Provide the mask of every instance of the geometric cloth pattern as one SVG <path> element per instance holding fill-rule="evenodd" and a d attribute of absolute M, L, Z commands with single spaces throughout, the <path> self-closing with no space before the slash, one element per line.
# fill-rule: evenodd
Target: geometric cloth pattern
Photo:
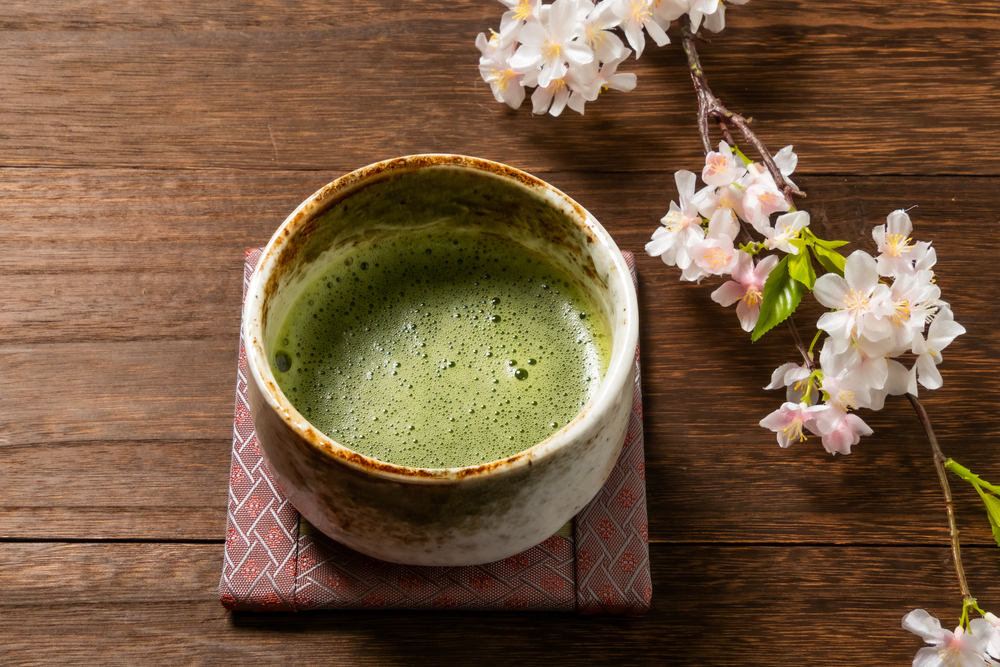
<path fill-rule="evenodd" d="M 651 594 L 646 504 L 639 357 L 636 350 L 637 371 L 631 416 L 621 456 L 600 494 L 573 519 L 573 536 L 554 535 L 536 546 L 503 560 L 476 566 L 448 567 L 408 566 L 380 561 L 345 547 L 311 527 L 276 487 L 257 444 L 246 396 L 248 374 L 245 347 L 240 343 L 224 563 L 219 590 L 221 604 L 233 611 L 296 611 L 316 609 L 401 609 L 559 611 L 586 614 L 641 615 L 648 610 Z M 244 296 L 262 252 L 261 248 L 248 250 L 245 255 Z M 633 254 L 624 252 L 632 277 L 636 281 Z"/>

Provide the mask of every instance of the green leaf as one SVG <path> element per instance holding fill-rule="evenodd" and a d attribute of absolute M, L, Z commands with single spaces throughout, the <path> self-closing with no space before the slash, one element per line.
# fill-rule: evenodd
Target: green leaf
<path fill-rule="evenodd" d="M 840 240 L 834 241 L 828 241 L 817 238 L 819 237 L 815 237 L 815 244 L 819 246 L 830 250 L 841 247 L 848 244 L 848 242 Z"/>
<path fill-rule="evenodd" d="M 814 244 L 831 250 L 842 246 L 847 245 L 848 241 L 837 240 L 833 241 L 829 241 L 821 239 L 814 234 L 808 226 L 802 229 L 801 233 L 804 238 L 810 241 L 811 244 Z"/>
<path fill-rule="evenodd" d="M 834 273 L 843 277 L 846 260 L 840 253 L 816 243 L 811 246 L 812 251 L 820 265 L 829 272 Z"/>
<path fill-rule="evenodd" d="M 799 249 L 799 253 L 795 255 L 788 255 L 789 262 L 788 267 L 790 276 L 811 290 L 816 280 L 816 274 L 807 250 L 805 242 L 800 240 L 793 240 L 790 243 Z"/>
<path fill-rule="evenodd" d="M 988 516 L 991 526 L 994 538 L 998 546 L 1000 546 L 1000 499 L 981 490 L 977 487 L 986 506 Z"/>
<path fill-rule="evenodd" d="M 803 284 L 790 275 L 788 266 L 791 255 L 786 255 L 770 273 L 764 286 L 759 318 L 752 333 L 752 341 L 756 341 L 765 333 L 788 318 L 794 311 L 800 302 L 803 294 Z"/>

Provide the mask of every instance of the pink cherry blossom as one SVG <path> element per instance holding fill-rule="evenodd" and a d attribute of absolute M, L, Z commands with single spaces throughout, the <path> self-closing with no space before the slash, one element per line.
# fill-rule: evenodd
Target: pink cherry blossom
<path fill-rule="evenodd" d="M 751 256 L 743 251 L 737 251 L 737 260 L 731 274 L 733 279 L 725 283 L 712 293 L 712 299 L 724 307 L 737 303 L 736 312 L 743 329 L 748 332 L 752 332 L 759 317 L 763 288 L 769 274 L 779 262 L 778 256 L 769 255 L 755 265 Z"/>
<path fill-rule="evenodd" d="M 791 206 L 783 194 L 777 187 L 772 176 L 765 170 L 753 162 L 747 166 L 747 175 L 741 183 L 745 188 L 742 200 L 742 206 L 746 215 L 745 219 L 760 233 L 770 227 L 769 217 L 772 213 L 789 211 Z"/>
<path fill-rule="evenodd" d="M 828 403 L 822 406 L 823 410 L 818 412 L 814 421 L 809 427 L 810 431 L 821 436 L 823 447 L 831 454 L 850 454 L 852 446 L 858 444 L 861 436 L 871 435 L 873 431 L 861 418 L 854 414 L 845 411 L 837 405 Z"/>
<path fill-rule="evenodd" d="M 737 251 L 734 245 L 734 240 L 739 230 L 739 224 L 733 215 L 731 210 L 719 208 L 710 220 L 706 238 L 692 248 L 691 255 L 698 268 L 703 272 L 701 278 L 705 275 L 720 275 L 730 273 L 735 266 L 737 258 Z"/>
<path fill-rule="evenodd" d="M 924 639 L 930 646 L 919 649 L 913 661 L 913 667 L 986 667 L 992 663 L 984 655 L 982 641 L 971 633 L 965 633 L 961 625 L 951 632 L 942 628 L 939 620 L 933 617 L 924 610 L 918 609 L 908 613 L 902 620 L 902 627 Z"/>
<path fill-rule="evenodd" d="M 786 402 L 777 410 L 771 413 L 760 421 L 760 426 L 773 431 L 777 434 L 778 445 L 785 449 L 795 441 L 803 441 L 807 438 L 802 430 L 812 422 L 817 412 L 823 410 L 825 406 L 811 406 L 805 403 Z"/>
<path fill-rule="evenodd" d="M 731 184 L 738 180 L 746 173 L 746 169 L 733 153 L 730 146 L 722 140 L 719 144 L 719 150 L 707 153 L 705 166 L 702 172 L 702 179 L 706 184 L 718 187 Z"/>

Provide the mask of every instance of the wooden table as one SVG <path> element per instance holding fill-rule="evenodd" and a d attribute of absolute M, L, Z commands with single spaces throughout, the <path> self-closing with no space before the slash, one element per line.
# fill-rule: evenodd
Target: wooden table
<path fill-rule="evenodd" d="M 640 79 L 633 93 L 607 93 L 580 115 L 536 116 L 497 104 L 478 74 L 474 35 L 498 25 L 503 6 L 489 0 L 423 1 L 223 0 L 9 0 L 0 6 L 0 335 L 0 664 L 453 664 L 908 665 L 922 641 L 899 628 L 904 613 L 922 606 L 954 628 L 962 605 L 951 561 L 944 507 L 927 441 L 907 401 L 895 397 L 882 412 L 861 414 L 875 431 L 847 457 L 826 455 L 816 438 L 784 450 L 757 424 L 782 398 L 762 389 L 776 365 L 796 359 L 789 332 L 781 328 L 752 345 L 733 315 L 711 302 L 712 286 L 688 284 L 642 248 L 675 195 L 673 172 L 703 165 L 691 84 L 674 26 L 674 44 L 625 63 Z M 501 161 L 537 174 L 584 204 L 639 261 L 653 600 L 649 615 L 638 619 L 515 614 L 369 613 L 233 614 L 219 606 L 216 587 L 221 572 L 244 248 L 263 245 L 292 208 L 326 182 L 375 160 L 421 152 L 458 152 Z M 700 50 L 713 89 L 731 109 L 751 115 L 772 150 L 793 143 L 801 158 L 795 177 L 817 232 L 874 251 L 869 231 L 894 209 L 912 207 L 916 238 L 934 241 L 939 284 L 967 333 L 945 352 L 943 389 L 921 393 L 945 452 L 997 483 L 1000 479 L 997 361 L 1000 147 L 1000 5 L 983 1 L 754 0 L 729 12 L 727 29 Z M 952 480 L 970 586 L 985 608 L 1000 612 L 1000 555 L 972 487 Z M 814 304 L 796 317 L 808 337 L 820 309 Z"/>

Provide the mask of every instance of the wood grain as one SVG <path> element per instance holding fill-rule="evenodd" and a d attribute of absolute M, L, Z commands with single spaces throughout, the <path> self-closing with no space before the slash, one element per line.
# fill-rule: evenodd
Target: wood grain
<path fill-rule="evenodd" d="M 550 665 L 554 654 L 565 665 L 664 665 L 868 664 L 876 646 L 880 664 L 908 664 L 921 641 L 899 627 L 904 612 L 924 607 L 952 625 L 958 611 L 954 594 L 935 584 L 950 576 L 947 549 L 900 547 L 890 549 L 831 546 L 774 546 L 749 548 L 653 545 L 654 598 L 646 617 L 629 619 L 551 614 L 479 614 L 371 612 L 307 612 L 295 614 L 226 613 L 216 599 L 222 545 L 0 544 L 0 623 L 7 636 L 0 649 L 5 664 L 77 664 L 88 661 L 108 665 L 161 664 L 309 664 L 315 662 L 340 665 L 493 664 Z M 999 595 L 1000 562 L 982 557 L 970 559 L 969 578 L 985 595 Z"/>
<path fill-rule="evenodd" d="M 699 160 L 690 80 L 678 45 L 649 50 L 626 67 L 638 75 L 640 86 L 629 94 L 610 94 L 588 107 L 586 116 L 531 117 L 527 106 L 516 113 L 496 103 L 478 73 L 474 35 L 498 26 L 502 6 L 477 0 L 408 3 L 373 0 L 346 3 L 261 1 L 250 3 L 153 2 L 117 7 L 92 0 L 63 3 L 8 3 L 0 16 L 0 85 L 5 92 L 0 111 L 0 164 L 18 166 L 238 167 L 245 169 L 350 170 L 379 159 L 421 152 L 454 152 L 488 157 L 536 171 L 600 168 L 609 171 L 658 169 L 666 158 L 678 166 Z M 730 8 L 725 35 L 700 50 L 714 90 L 731 109 L 756 117 L 766 143 L 791 143 L 813 160 L 805 170 L 821 173 L 1000 174 L 990 146 L 1000 143 L 997 84 L 1000 70 L 993 46 L 1000 38 L 1000 6 L 970 0 L 925 2 L 919 9 L 871 0 L 841 4 L 756 0 L 752 8 Z"/>
<path fill-rule="evenodd" d="M 921 641 L 898 627 L 903 613 L 923 606 L 952 628 L 960 611 L 943 508 L 926 440 L 905 400 L 863 416 L 875 431 L 847 457 L 826 455 L 814 437 L 785 451 L 757 424 L 782 398 L 762 389 L 776 365 L 796 359 L 787 330 L 776 330 L 754 345 L 710 296 L 717 282 L 690 285 L 642 249 L 675 194 L 673 173 L 702 165 L 691 85 L 679 46 L 653 47 L 623 67 L 640 78 L 635 92 L 604 94 L 584 115 L 536 116 L 497 104 L 478 74 L 475 34 L 497 27 L 503 6 L 491 0 L 246 0 L 11 0 L 0 4 L 0 475 L 0 664 L 520 664 L 844 665 L 909 664 Z M 498 160 L 538 174 L 589 208 L 639 264 L 648 495 L 654 587 L 653 610 L 641 620 L 542 615 L 369 613 L 229 614 L 218 605 L 233 408 L 243 251 L 263 244 L 298 202 L 341 174 L 380 159 L 420 152 L 457 152 Z M 794 179 L 810 196 L 800 202 L 820 235 L 872 250 L 871 231 L 893 209 L 912 207 L 916 238 L 932 240 L 938 253 L 937 281 L 967 332 L 944 352 L 944 388 L 920 392 L 946 453 L 997 483 L 1000 471 L 997 373 L 1000 277 L 992 267 L 1000 248 L 1000 60 L 1000 5 L 969 0 L 886 3 L 875 0 L 755 0 L 728 10 L 726 31 L 699 47 L 712 88 L 731 109 L 751 115 L 772 150 L 793 143 L 801 158 Z M 1000 558 L 975 491 L 955 480 L 953 487 L 971 588 L 984 607 L 998 613 Z M 805 304 L 795 319 L 807 337 L 822 308 Z"/>
<path fill-rule="evenodd" d="M 215 539 L 223 532 L 233 406 L 243 249 L 262 244 L 297 202 L 322 185 L 326 177 L 309 172 L 278 172 L 10 169 L 0 173 L 0 198 L 14 223 L 0 242 L 0 251 L 19 260 L 0 269 L 8 295 L 0 307 L 0 359 L 15 372 L 0 376 L 0 393 L 10 410 L 0 417 L 0 473 L 10 489 L 0 500 L 0 536 L 25 539 L 43 522 L 48 537 L 58 539 L 142 538 Z M 946 527 L 926 443 L 905 401 L 891 401 L 884 412 L 864 414 L 878 435 L 863 440 L 852 457 L 829 457 L 813 440 L 783 451 L 756 423 L 782 399 L 761 389 L 775 366 L 795 358 L 788 333 L 781 329 L 751 345 L 733 316 L 710 301 L 711 285 L 680 284 L 675 270 L 644 254 L 643 246 L 674 193 L 670 173 L 553 173 L 547 178 L 587 206 L 637 258 L 639 269 L 651 540 L 669 542 L 911 544 L 945 542 Z M 997 275 L 983 275 L 962 259 L 969 221 L 995 222 L 1000 205 L 1000 179 L 811 177 L 801 178 L 817 232 L 871 249 L 870 230 L 893 208 L 913 205 L 917 238 L 933 239 L 939 253 L 939 283 L 969 332 L 946 352 L 945 387 L 924 397 L 946 452 L 979 471 L 995 465 L 996 451 L 987 445 L 1000 433 L 996 412 L 982 410 L 984 391 L 996 391 L 998 309 L 983 304 L 979 294 L 1000 289 Z M 990 544 L 991 536 L 973 489 L 957 486 L 959 517 L 967 544 Z M 816 304 L 798 317 L 805 332 L 820 312 Z M 980 238 L 980 252 L 1000 252 L 995 237 Z"/>

